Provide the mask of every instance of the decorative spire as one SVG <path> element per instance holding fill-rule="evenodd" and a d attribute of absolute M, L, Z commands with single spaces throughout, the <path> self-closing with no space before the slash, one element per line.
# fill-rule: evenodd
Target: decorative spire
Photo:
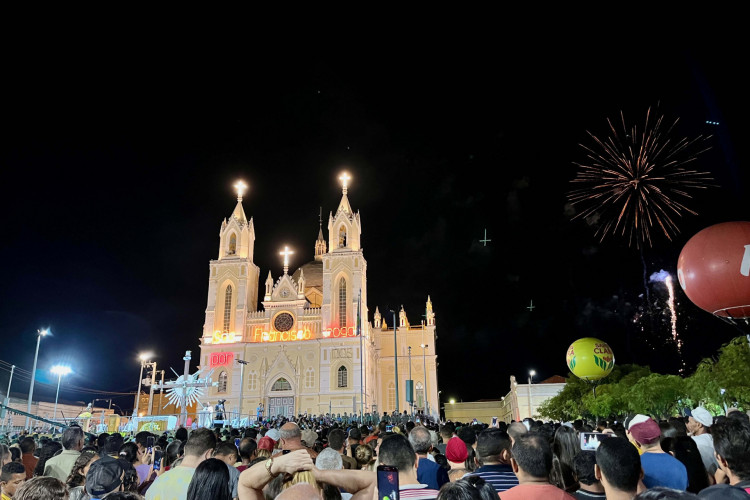
<path fill-rule="evenodd" d="M 352 210 L 347 196 L 348 190 L 348 182 L 352 179 L 347 172 L 343 172 L 339 178 L 342 183 L 342 193 L 343 191 L 342 199 L 339 205 L 337 212 L 342 211 L 346 212 L 351 218 L 352 214 Z"/>
<path fill-rule="evenodd" d="M 234 184 L 234 188 L 236 189 L 237 193 L 237 204 L 233 212 L 232 217 L 238 220 L 242 224 L 247 223 L 247 218 L 245 214 L 242 206 L 243 194 L 247 190 L 248 186 L 241 180 L 240 180 Z"/>
<path fill-rule="evenodd" d="M 315 244 L 315 261 L 322 261 L 322 256 L 326 253 L 327 249 L 327 245 L 322 231 L 322 207 L 320 207 L 319 218 L 319 234 Z"/>
<path fill-rule="evenodd" d="M 294 251 L 289 250 L 287 245 L 286 247 L 285 245 L 284 251 L 279 253 L 281 254 L 280 255 L 284 256 L 284 275 L 288 275 L 289 259 L 289 255 L 295 254 L 294 253 Z"/>

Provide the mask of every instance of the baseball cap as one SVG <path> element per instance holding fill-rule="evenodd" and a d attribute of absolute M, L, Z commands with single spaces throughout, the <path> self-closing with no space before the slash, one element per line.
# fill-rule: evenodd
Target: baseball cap
<path fill-rule="evenodd" d="M 280 438 L 280 433 L 278 429 L 274 428 L 273 428 L 266 432 L 265 437 L 269 437 L 271 439 L 275 442 L 278 442 Z"/>
<path fill-rule="evenodd" d="M 637 442 L 643 444 L 650 444 L 653 442 L 658 440 L 661 434 L 661 430 L 657 422 L 649 418 L 648 420 L 635 424 L 631 424 L 629 430 L 630 433 Z"/>
<path fill-rule="evenodd" d="M 705 427 L 710 427 L 713 423 L 713 418 L 709 412 L 703 407 L 699 406 L 691 411 L 691 415 L 693 419 L 700 423 Z"/>
<path fill-rule="evenodd" d="M 651 420 L 648 416 L 642 414 L 638 414 L 628 421 L 627 426 L 626 426 L 628 430 L 630 430 L 632 426 Z"/>
<path fill-rule="evenodd" d="M 257 447 L 260 450 L 273 451 L 275 445 L 274 441 L 270 438 L 266 436 L 264 436 L 258 440 Z"/>
<path fill-rule="evenodd" d="M 85 489 L 91 495 L 97 497 L 107 494 L 114 491 L 119 488 L 122 483 L 122 477 L 124 470 L 117 460 L 110 458 L 103 457 L 92 464 L 86 476 L 86 482 Z"/>

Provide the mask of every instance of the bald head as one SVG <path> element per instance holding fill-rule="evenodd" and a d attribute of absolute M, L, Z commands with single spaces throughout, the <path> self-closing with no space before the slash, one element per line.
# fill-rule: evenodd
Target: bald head
<path fill-rule="evenodd" d="M 293 422 L 288 422 L 279 429 L 280 433 L 281 448 L 284 449 L 295 450 L 303 447 L 301 440 L 301 431 L 298 425 Z"/>

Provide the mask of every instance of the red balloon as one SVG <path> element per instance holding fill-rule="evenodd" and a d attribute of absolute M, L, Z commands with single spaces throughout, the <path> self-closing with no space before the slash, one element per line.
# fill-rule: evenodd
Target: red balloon
<path fill-rule="evenodd" d="M 677 272 L 680 285 L 692 302 L 699 307 L 715 315 L 723 317 L 740 318 L 750 317 L 750 222 L 727 222 L 711 226 L 699 232 L 686 243 L 678 259 Z"/>

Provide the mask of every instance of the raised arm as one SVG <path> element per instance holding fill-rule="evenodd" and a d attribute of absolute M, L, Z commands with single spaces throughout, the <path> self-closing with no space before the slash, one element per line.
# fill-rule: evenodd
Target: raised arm
<path fill-rule="evenodd" d="M 263 487 L 279 474 L 284 473 L 288 473 L 292 474 L 299 471 L 310 470 L 313 468 L 313 463 L 307 450 L 297 450 L 286 454 L 274 456 L 271 460 L 270 472 L 267 466 L 268 460 L 257 464 L 243 471 L 240 475 L 238 485 L 238 494 L 240 500 L 263 500 Z"/>
<path fill-rule="evenodd" d="M 373 498 L 377 481 L 376 473 L 372 471 L 352 470 L 321 470 L 313 467 L 313 474 L 318 481 L 327 483 L 343 489 L 352 494 L 354 499 L 365 498 Z"/>

